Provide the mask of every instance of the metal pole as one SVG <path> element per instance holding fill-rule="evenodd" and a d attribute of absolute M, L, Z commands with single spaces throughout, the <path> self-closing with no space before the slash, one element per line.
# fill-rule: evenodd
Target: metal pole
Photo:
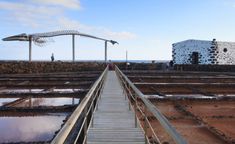
<path fill-rule="evenodd" d="M 148 132 L 147 119 L 147 108 L 148 107 L 144 106 L 144 125 L 145 139 L 145 144 L 149 143 L 148 142 L 148 135 L 147 130 Z"/>
<path fill-rule="evenodd" d="M 105 61 L 107 64 L 107 42 L 109 41 L 105 41 Z"/>
<path fill-rule="evenodd" d="M 75 35 L 72 35 L 72 50 L 73 50 L 72 54 L 73 58 L 73 63 L 75 60 Z"/>
<path fill-rule="evenodd" d="M 85 140 L 84 138 L 84 144 L 87 144 L 87 135 L 88 125 L 88 121 L 87 123 L 88 119 L 87 121 L 88 117 L 88 112 L 89 114 L 87 106 L 85 106 L 85 112 L 84 110 L 85 114 L 85 118 L 84 116 L 85 121 L 83 129 L 84 129 L 84 136 Z"/>
<path fill-rule="evenodd" d="M 126 51 L 126 71 L 128 67 L 128 51 Z"/>
<path fill-rule="evenodd" d="M 128 51 L 126 51 L 126 65 L 128 61 Z"/>
<path fill-rule="evenodd" d="M 131 104 L 130 99 L 131 101 L 131 95 L 128 102 L 129 106 L 129 112 L 131 109 Z"/>
<path fill-rule="evenodd" d="M 72 105 L 76 104 L 75 103 L 75 100 L 73 96 L 72 101 Z"/>
<path fill-rule="evenodd" d="M 95 126 L 94 125 L 94 115 L 91 120 L 91 127 Z M 94 113 L 94 109 L 95 105 L 94 102 L 91 109 L 91 113 L 93 114 Z M 98 103 L 98 99 L 96 102 Z"/>
<path fill-rule="evenodd" d="M 135 107 L 135 128 L 137 128 L 137 98 L 136 94 L 134 94 L 135 98 L 134 96 L 135 100 L 135 105 L 134 103 Z"/>
<path fill-rule="evenodd" d="M 29 37 L 29 61 L 30 63 L 32 59 L 31 54 L 32 56 L 32 39 L 33 38 Z"/>
<path fill-rule="evenodd" d="M 29 97 L 29 106 L 31 109 L 32 105 L 32 99 L 33 98 Z"/>

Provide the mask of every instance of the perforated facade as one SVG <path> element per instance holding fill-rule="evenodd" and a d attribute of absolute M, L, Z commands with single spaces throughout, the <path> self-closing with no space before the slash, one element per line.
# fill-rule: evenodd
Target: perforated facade
<path fill-rule="evenodd" d="M 188 40 L 172 44 L 173 48 L 172 55 L 174 64 L 213 64 L 230 65 L 234 65 L 235 63 L 235 42 L 223 42 L 217 41 L 214 39 L 213 41 L 195 40 Z"/>

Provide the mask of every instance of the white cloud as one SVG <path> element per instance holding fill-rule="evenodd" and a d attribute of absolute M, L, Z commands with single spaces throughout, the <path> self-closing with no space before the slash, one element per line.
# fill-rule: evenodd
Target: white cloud
<path fill-rule="evenodd" d="M 235 8 L 235 4 L 234 0 L 227 0 L 223 2 L 223 5 L 227 6 L 225 7 L 230 7 L 231 9 L 231 7 Z"/>
<path fill-rule="evenodd" d="M 113 37 L 115 39 L 125 39 L 123 40 L 134 39 L 138 37 L 134 34 L 133 33 L 124 31 L 120 32 L 115 32 L 108 30 L 106 30 L 105 34 L 109 37 Z"/>
<path fill-rule="evenodd" d="M 7 11 L 7 15 L 3 19 L 17 26 L 23 26 L 43 30 L 55 30 L 70 29 L 74 29 L 84 33 L 86 33 L 102 37 L 117 40 L 125 40 L 134 39 L 138 36 L 130 32 L 125 31 L 117 32 L 111 30 L 103 27 L 93 26 L 83 24 L 76 20 L 66 17 L 66 13 L 64 8 L 59 7 L 54 5 L 59 5 L 63 6 L 67 8 L 77 8 L 80 6 L 78 0 L 35 0 L 27 3 L 21 4 L 23 3 L 14 2 L 0 1 L 0 9 Z M 39 1 L 42 3 L 39 5 Z"/>
<path fill-rule="evenodd" d="M 75 20 L 70 19 L 65 17 L 62 17 L 58 19 L 58 22 L 60 26 L 60 28 L 65 29 L 75 29 L 82 32 L 87 33 L 92 33 L 94 35 L 101 36 L 105 38 L 116 39 L 121 40 L 125 40 L 134 39 L 138 37 L 133 33 L 124 31 L 119 32 L 115 32 L 106 28 L 102 27 L 96 27 L 82 24 L 79 22 Z"/>
<path fill-rule="evenodd" d="M 3 18 L 8 21 L 9 21 L 14 24 L 16 23 L 19 27 L 19 25 L 28 26 L 33 28 L 37 28 L 42 26 L 43 25 L 48 25 L 53 18 L 54 17 L 59 14 L 63 14 L 63 10 L 59 8 L 54 7 L 42 6 L 40 5 L 38 6 L 30 4 L 26 4 L 11 2 L 6 2 L 2 1 L 1 3 L 0 1 L 0 8 L 1 10 L 5 10 L 8 12 L 6 16 Z"/>
<path fill-rule="evenodd" d="M 59 25 L 59 29 L 75 29 L 81 31 L 89 31 L 93 29 L 92 27 L 88 26 L 82 24 L 76 20 L 71 19 L 66 17 L 59 17 L 57 20 L 57 21 Z"/>
<path fill-rule="evenodd" d="M 14 12 L 16 12 L 26 14 L 31 13 L 47 15 L 54 15 L 58 13 L 59 11 L 60 13 L 60 9 L 53 7 L 42 6 L 40 5 L 25 4 L 13 2 L 1 1 L 0 4 L 0 8 L 3 10 L 8 10 Z"/>
<path fill-rule="evenodd" d="M 80 9 L 81 8 L 80 3 L 80 1 L 78 0 L 33 0 L 30 2 L 36 2 L 36 3 L 48 5 L 53 6 L 53 5 L 56 6 L 62 6 L 66 8 L 76 9 Z"/>
<path fill-rule="evenodd" d="M 3 1 L 0 2 L 0 7 L 1 9 L 12 10 L 19 9 L 23 7 L 24 5 L 19 3 L 15 3 Z"/>

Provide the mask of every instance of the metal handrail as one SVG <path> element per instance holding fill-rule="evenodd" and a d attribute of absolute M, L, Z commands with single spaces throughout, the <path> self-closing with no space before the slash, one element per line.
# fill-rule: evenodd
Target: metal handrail
<path fill-rule="evenodd" d="M 92 122 L 92 126 L 93 124 L 93 117 L 94 117 L 93 113 L 95 112 L 96 108 L 96 107 L 98 104 L 98 99 L 99 101 L 98 97 L 101 95 L 98 95 L 102 92 L 96 91 L 95 93 L 94 91 L 94 96 L 90 105 L 91 105 L 87 111 L 84 122 L 81 124 L 84 125 L 85 123 L 87 122 L 85 122 L 90 111 L 91 111 L 91 115 L 90 122 L 88 125 L 87 123 L 86 134 Z M 102 90 L 103 84 L 105 78 L 101 80 L 103 81 L 100 83 L 103 83 L 98 86 L 98 90 Z M 81 131 L 81 128 L 79 132 L 79 133 L 75 141 L 74 140 L 74 144 L 76 144 L 80 135 Z M 84 136 L 83 144 L 86 144 L 87 140 L 87 135 Z M 95 99 L 96 100 L 97 100 L 95 105 L 94 102 L 95 104 Z"/>
<path fill-rule="evenodd" d="M 116 65 L 115 68 L 115 69 L 120 78 L 122 78 L 129 86 L 134 92 L 138 98 L 140 98 L 143 102 L 148 111 L 150 111 L 155 117 L 163 127 L 166 131 L 173 139 L 177 144 L 187 144 L 186 140 L 182 137 L 170 123 L 160 111 L 157 107 L 156 107 L 147 99 L 146 99 L 144 94 L 126 77 Z"/>
<path fill-rule="evenodd" d="M 125 80 L 121 77 L 119 77 L 119 80 L 121 85 L 123 89 L 124 95 L 125 93 L 125 98 L 128 98 L 129 100 L 129 111 L 131 106 L 132 109 L 135 113 L 135 122 L 139 121 L 140 126 L 144 132 L 145 134 L 145 144 L 150 143 L 150 141 L 147 135 L 147 129 L 146 131 L 147 125 L 147 123 L 149 127 L 153 133 L 153 135 L 157 141 L 157 143 L 161 144 L 161 143 L 158 137 L 154 131 L 149 121 L 147 116 L 146 115 L 142 110 L 138 104 L 137 99 L 133 96 L 135 95 L 131 92 L 130 88 Z M 142 116 L 143 116 L 145 121 L 144 124 L 144 128 L 140 123 L 140 122 L 137 117 L 137 111 L 139 111 Z M 134 103 L 132 106 L 131 101 L 134 101 Z M 135 126 L 136 128 L 137 126 L 137 122 Z"/>
<path fill-rule="evenodd" d="M 79 105 L 74 111 L 69 118 L 65 124 L 54 138 L 51 143 L 52 144 L 63 144 L 66 140 L 77 121 L 81 116 L 84 116 L 81 127 L 78 133 L 78 135 L 76 139 L 79 137 L 83 129 L 84 129 L 85 123 L 87 124 L 87 116 L 90 111 L 90 110 L 94 103 L 95 98 L 93 98 L 95 93 L 95 95 L 96 95 L 96 92 L 101 90 L 102 86 L 99 85 L 103 85 L 104 79 L 107 73 L 108 69 L 108 67 L 106 67 L 106 68 L 99 78 L 98 78 L 89 91 L 80 103 Z M 85 133 L 86 134 L 87 126 L 86 124 Z M 89 106 L 89 102 L 91 101 L 91 103 Z M 85 109 L 85 114 L 83 115 L 84 111 Z M 85 135 L 84 135 L 85 138 L 87 136 Z"/>
<path fill-rule="evenodd" d="M 144 111 L 143 113 L 143 111 L 138 104 L 137 99 L 134 98 L 133 94 L 132 94 L 130 89 L 128 89 L 130 88 L 126 89 L 127 91 L 126 95 L 127 94 L 129 94 L 131 99 L 135 101 L 136 109 L 138 109 L 138 110 L 143 117 L 144 117 L 145 121 L 145 128 L 146 126 L 147 123 L 149 127 L 153 133 L 153 135 L 156 139 L 159 144 L 161 144 L 161 143 L 158 137 L 154 131 L 154 130 L 151 124 L 150 123 L 149 119 L 148 118 L 145 113 Z M 147 137 L 147 133 L 144 129 L 144 128 L 142 128 L 145 132 L 146 143 L 148 141 L 150 143 L 148 138 Z M 127 84 L 125 83 L 124 82 L 125 87 L 127 88 Z M 135 118 L 137 119 L 137 115 Z"/>
<path fill-rule="evenodd" d="M 147 137 L 147 133 L 145 129 L 147 123 L 149 127 L 153 133 L 153 135 L 159 144 L 161 144 L 161 143 L 158 137 L 154 131 L 152 126 L 151 126 L 150 122 L 147 117 L 142 110 L 138 104 L 137 100 L 133 95 L 131 92 L 130 88 L 128 88 L 128 86 L 125 81 L 121 78 L 119 76 L 119 80 L 123 90 L 123 92 L 125 95 L 125 100 L 128 96 L 129 101 L 129 111 L 131 107 L 132 109 L 135 113 L 135 127 L 137 127 L 137 121 L 138 121 L 140 126 L 145 133 L 145 144 L 150 143 L 149 139 Z M 139 111 L 142 116 L 143 116 L 146 121 L 145 120 L 145 125 L 143 128 L 142 125 L 141 126 L 140 122 L 137 117 L 137 111 Z M 135 104 L 134 105 L 131 105 L 131 100 L 133 100 Z M 129 98 L 128 95 L 128 93 L 129 94 Z M 134 106 L 137 106 L 135 107 Z"/>

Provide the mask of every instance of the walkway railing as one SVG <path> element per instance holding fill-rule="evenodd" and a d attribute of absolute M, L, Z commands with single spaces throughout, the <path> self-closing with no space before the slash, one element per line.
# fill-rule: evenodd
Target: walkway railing
<path fill-rule="evenodd" d="M 104 71 L 86 95 L 79 105 L 71 115 L 62 128 L 52 141 L 51 144 L 57 144 L 72 143 L 76 144 L 77 143 L 81 144 L 86 142 L 87 134 L 87 130 L 91 120 L 92 120 L 94 110 L 97 104 L 98 98 L 103 88 L 104 79 L 105 79 L 108 70 L 108 66 Z"/>
<path fill-rule="evenodd" d="M 184 139 L 169 122 L 161 112 L 146 98 L 145 97 L 145 96 L 120 70 L 117 66 L 115 66 L 115 70 L 122 84 L 124 90 L 129 99 L 129 106 L 130 108 L 132 102 L 133 104 L 133 108 L 135 112 L 135 117 L 136 127 L 137 125 L 137 112 L 139 111 L 142 117 L 144 117 L 144 125 L 143 129 L 145 133 L 145 142 L 148 143 L 153 143 L 158 142 L 156 143 L 161 143 L 161 142 L 154 130 L 148 118 L 148 112 L 151 112 L 153 115 L 159 122 L 164 129 L 174 141 L 175 143 L 180 144 L 184 144 L 188 143 Z M 152 134 L 151 137 L 152 137 L 151 140 L 149 139 L 148 134 L 148 127 L 149 127 Z M 144 105 L 144 110 L 142 110 L 140 104 L 139 106 L 138 100 L 142 101 L 142 102 Z"/>

